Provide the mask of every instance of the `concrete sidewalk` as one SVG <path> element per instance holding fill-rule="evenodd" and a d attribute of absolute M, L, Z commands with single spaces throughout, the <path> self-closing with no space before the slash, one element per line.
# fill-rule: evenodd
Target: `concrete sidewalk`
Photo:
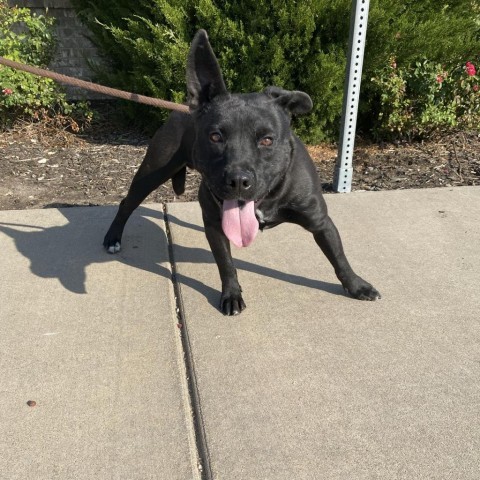
<path fill-rule="evenodd" d="M 135 213 L 125 239 L 125 251 L 115 257 L 105 253 L 102 246 L 102 235 L 115 213 L 115 208 L 75 208 L 0 212 L 0 237 L 2 284 L 0 291 L 0 366 L 1 376 L 0 399 L 0 478 L 7 480 L 98 479 L 189 479 L 197 468 L 191 452 L 193 444 L 185 390 L 182 380 L 185 376 L 176 324 L 173 320 L 174 302 L 170 278 L 170 268 L 162 209 L 158 206 L 148 206 Z M 36 407 L 26 406 L 29 400 L 36 401 Z"/>
<path fill-rule="evenodd" d="M 308 233 L 293 225 L 283 225 L 259 235 L 251 248 L 233 251 L 248 308 L 239 317 L 224 317 L 217 311 L 220 283 L 202 228 L 199 207 L 194 203 L 168 204 L 167 209 L 181 298 L 183 328 L 179 330 L 161 206 L 142 206 L 126 227 L 122 254 L 110 256 L 101 251 L 101 238 L 115 211 L 111 207 L 32 211 L 0 212 L 0 242 L 4 282 L 0 294 L 1 410 L 0 475 L 6 478 L 65 479 L 200 479 L 196 447 L 200 444 L 200 457 L 207 457 L 202 476 L 220 480 L 347 479 L 479 479 L 480 456 L 480 332 L 479 293 L 480 271 L 480 187 L 328 195 L 326 199 L 353 268 L 382 291 L 383 299 L 373 303 L 356 301 L 345 295 L 330 266 Z M 195 423 L 192 414 L 187 377 L 194 380 Z M 37 407 L 27 407 L 27 400 L 36 400 Z M 189 341 L 180 343 L 180 333 Z"/>

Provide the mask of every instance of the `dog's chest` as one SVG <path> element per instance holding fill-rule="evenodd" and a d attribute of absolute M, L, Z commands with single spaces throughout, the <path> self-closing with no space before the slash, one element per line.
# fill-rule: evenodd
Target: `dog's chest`
<path fill-rule="evenodd" d="M 255 213 L 257 219 L 259 223 L 260 230 L 271 228 L 280 224 L 282 221 L 278 216 L 278 210 L 271 208 L 265 208 L 262 204 L 262 206 L 256 208 Z"/>

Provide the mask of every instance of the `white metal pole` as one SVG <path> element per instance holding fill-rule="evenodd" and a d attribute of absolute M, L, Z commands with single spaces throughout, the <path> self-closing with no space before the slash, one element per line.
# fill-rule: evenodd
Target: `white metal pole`
<path fill-rule="evenodd" d="M 364 54 L 370 0 L 353 0 L 351 17 L 347 66 L 345 82 L 339 147 L 334 175 L 333 187 L 336 192 L 346 193 L 351 191 L 351 187 L 353 172 L 352 162 L 356 127 L 359 97 Z"/>

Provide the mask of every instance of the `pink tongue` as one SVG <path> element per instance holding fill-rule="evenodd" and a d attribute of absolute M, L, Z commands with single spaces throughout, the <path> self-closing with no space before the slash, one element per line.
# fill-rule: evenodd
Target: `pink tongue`
<path fill-rule="evenodd" d="M 232 243 L 238 247 L 247 247 L 254 241 L 259 229 L 259 225 L 255 215 L 255 210 L 254 201 L 245 201 L 243 206 L 239 206 L 238 200 L 225 200 L 223 203 L 223 208 L 222 227 L 225 234 Z"/>

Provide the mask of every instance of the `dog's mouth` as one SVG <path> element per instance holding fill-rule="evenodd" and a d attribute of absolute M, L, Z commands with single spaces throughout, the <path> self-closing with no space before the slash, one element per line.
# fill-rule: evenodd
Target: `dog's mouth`
<path fill-rule="evenodd" d="M 258 208 L 263 198 L 256 200 L 234 199 L 223 199 L 215 193 L 211 187 L 206 183 L 207 187 L 211 194 L 214 200 L 222 211 L 222 229 L 227 238 L 237 247 L 246 247 L 253 243 L 259 230 L 259 221 L 263 221 L 258 216 L 262 217 L 260 210 Z"/>
<path fill-rule="evenodd" d="M 222 228 L 224 233 L 231 242 L 238 247 L 247 247 L 254 241 L 259 229 L 259 223 L 255 214 L 256 204 L 255 200 L 223 200 L 222 205 Z"/>

